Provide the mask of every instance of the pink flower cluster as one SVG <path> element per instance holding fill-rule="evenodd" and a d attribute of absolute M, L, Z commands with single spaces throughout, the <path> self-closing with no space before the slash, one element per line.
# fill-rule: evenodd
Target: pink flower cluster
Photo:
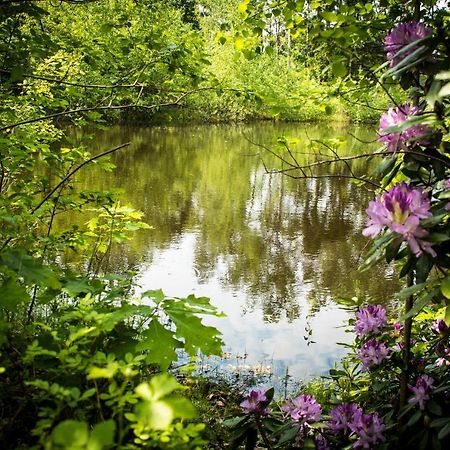
<path fill-rule="evenodd" d="M 407 401 L 412 404 L 418 403 L 421 410 L 424 410 L 426 402 L 430 399 L 430 392 L 434 385 L 434 379 L 425 374 L 418 377 L 414 386 L 408 384 L 408 388 L 415 394 Z"/>
<path fill-rule="evenodd" d="M 377 196 L 375 201 L 371 201 L 366 211 L 369 217 L 368 225 L 363 231 L 363 236 L 369 236 L 373 238 L 386 228 L 395 233 L 399 234 L 403 240 L 407 242 L 413 253 L 418 257 L 424 250 L 434 257 L 437 256 L 431 245 L 431 243 L 423 240 L 430 233 L 419 226 L 421 220 L 432 216 L 430 209 L 430 202 L 426 194 L 419 188 L 414 188 L 410 185 L 405 183 L 401 183 L 389 189 L 389 192 Z"/>
<path fill-rule="evenodd" d="M 240 406 L 245 413 L 251 413 L 255 414 L 264 415 L 268 412 L 266 407 L 267 399 L 266 395 L 264 390 L 251 390 L 247 397 L 240 404 Z"/>
<path fill-rule="evenodd" d="M 421 22 L 415 21 L 400 24 L 396 27 L 385 37 L 384 44 L 384 50 L 386 51 L 386 55 L 391 67 L 395 66 L 406 57 L 417 50 L 418 46 L 413 46 L 400 55 L 396 55 L 401 49 L 407 45 L 427 37 L 432 33 L 431 29 Z"/>
<path fill-rule="evenodd" d="M 281 409 L 286 412 L 294 421 L 299 422 L 303 424 L 307 422 L 312 422 L 320 420 L 321 416 L 321 406 L 312 395 L 302 394 L 294 399 L 288 399 Z"/>
<path fill-rule="evenodd" d="M 436 320 L 432 322 L 431 329 L 433 332 L 444 337 L 448 334 L 449 330 L 449 328 L 444 320 L 440 319 L 436 319 Z"/>
<path fill-rule="evenodd" d="M 354 449 L 362 448 L 369 449 L 380 442 L 385 440 L 383 433 L 385 426 L 378 414 L 365 414 L 361 407 L 353 403 L 344 403 L 330 410 L 330 416 L 331 420 L 327 422 L 333 434 L 337 435 L 342 434 L 347 436 L 352 434 L 358 438 L 353 445 Z"/>
<path fill-rule="evenodd" d="M 357 335 L 361 337 L 370 333 L 380 333 L 381 329 L 385 327 L 387 323 L 387 319 L 386 310 L 380 305 L 369 305 L 364 308 L 360 308 L 356 315 L 357 319 L 355 326 L 355 331 Z"/>
<path fill-rule="evenodd" d="M 369 339 L 362 347 L 358 352 L 358 355 L 361 361 L 364 370 L 368 370 L 378 366 L 384 362 L 388 357 L 390 353 L 390 348 L 385 344 L 375 339 Z"/>
<path fill-rule="evenodd" d="M 389 108 L 388 111 L 381 116 L 378 134 L 379 134 L 378 140 L 384 144 L 390 152 L 395 152 L 398 150 L 406 150 L 408 144 L 413 146 L 417 144 L 426 145 L 430 142 L 425 138 L 432 132 L 431 128 L 426 125 L 420 124 L 413 125 L 402 131 L 394 132 L 386 131 L 390 128 L 401 125 L 412 117 L 420 114 L 421 110 L 416 106 L 412 106 L 408 103 L 394 108 Z"/>
<path fill-rule="evenodd" d="M 450 190 L 450 179 L 447 179 L 444 184 L 444 187 L 446 191 Z M 450 210 L 450 202 L 448 202 L 445 207 L 446 210 Z"/>

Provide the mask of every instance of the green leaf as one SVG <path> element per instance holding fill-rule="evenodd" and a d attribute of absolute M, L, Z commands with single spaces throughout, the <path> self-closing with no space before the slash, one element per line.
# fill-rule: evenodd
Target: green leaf
<path fill-rule="evenodd" d="M 448 327 L 449 325 L 450 327 L 450 302 L 447 302 L 447 307 L 446 305 L 444 320 Z"/>
<path fill-rule="evenodd" d="M 435 232 L 426 237 L 426 240 L 430 242 L 437 243 L 445 242 L 449 240 L 450 240 L 450 236 L 447 235 L 447 234 Z"/>
<path fill-rule="evenodd" d="M 89 435 L 88 426 L 87 422 L 83 422 L 72 420 L 68 420 L 61 422 L 53 429 L 52 434 L 52 438 L 54 443 L 62 446 L 66 449 L 69 449 L 83 447 L 87 444 Z"/>
<path fill-rule="evenodd" d="M 223 342 L 220 338 L 221 334 L 216 328 L 204 325 L 199 317 L 189 313 L 187 309 L 182 307 L 178 304 L 164 305 L 164 310 L 176 326 L 176 336 L 180 338 L 184 339 L 186 352 L 191 356 L 196 355 L 199 350 L 206 355 L 221 355 L 221 351 Z"/>
<path fill-rule="evenodd" d="M 437 288 L 432 290 L 425 295 L 417 299 L 414 303 L 413 307 L 405 314 L 399 319 L 399 321 L 403 321 L 418 314 L 430 301 L 438 292 Z"/>
<path fill-rule="evenodd" d="M 159 365 L 162 370 L 168 369 L 172 362 L 177 360 L 178 357 L 175 348 L 183 348 L 183 343 L 174 337 L 174 333 L 163 326 L 155 319 L 153 319 L 150 324 L 147 330 L 141 333 L 142 340 L 137 344 L 136 349 L 138 351 L 147 351 L 148 353 L 146 359 L 147 363 L 154 363 Z"/>
<path fill-rule="evenodd" d="M 406 262 L 402 267 L 399 276 L 401 278 L 405 276 L 405 275 L 415 268 L 416 262 L 417 261 L 416 257 L 412 256 L 410 256 Z"/>
<path fill-rule="evenodd" d="M 385 253 L 386 261 L 388 263 L 390 263 L 397 255 L 400 248 L 402 242 L 400 241 L 394 241 L 394 242 L 387 246 Z"/>
<path fill-rule="evenodd" d="M 422 412 L 423 411 L 419 410 L 415 412 L 408 421 L 407 425 L 410 426 L 411 426 L 418 422 L 418 421 L 422 416 Z"/>
<path fill-rule="evenodd" d="M 189 419 L 195 417 L 195 409 L 189 400 L 182 397 L 174 396 L 169 396 L 173 391 L 184 387 L 177 382 L 175 378 L 167 374 L 161 374 L 153 377 L 149 383 L 143 383 L 136 387 L 136 394 L 143 399 L 135 408 L 135 413 L 138 419 L 151 429 L 162 430 L 167 429 L 175 418 L 184 418 Z"/>
<path fill-rule="evenodd" d="M 441 283 L 440 288 L 443 295 L 448 299 L 450 299 L 450 276 L 447 276 Z"/>
<path fill-rule="evenodd" d="M 427 410 L 438 416 L 442 416 L 442 407 L 437 403 L 433 400 L 430 400 L 427 404 L 426 406 Z"/>
<path fill-rule="evenodd" d="M 19 304 L 31 301 L 30 297 L 25 287 L 18 284 L 16 279 L 11 277 L 3 281 L 3 282 L 0 286 L 0 307 L 1 307 L 9 311 L 17 311 Z"/>
<path fill-rule="evenodd" d="M 328 11 L 323 11 L 319 14 L 328 22 L 338 22 L 340 19 L 340 15 L 339 15 L 336 13 Z"/>
<path fill-rule="evenodd" d="M 423 290 L 428 285 L 425 283 L 418 283 L 420 284 L 415 284 L 412 286 L 406 288 L 399 292 L 397 295 L 398 298 L 403 299 L 415 294 Z"/>
<path fill-rule="evenodd" d="M 419 283 L 425 282 L 433 266 L 433 261 L 432 259 L 427 253 L 423 252 L 420 256 L 417 261 L 416 268 L 416 281 Z"/>
<path fill-rule="evenodd" d="M 116 426 L 114 420 L 107 420 L 109 421 L 102 422 L 95 425 L 93 429 L 87 445 L 87 450 L 101 450 L 105 447 L 111 447 L 114 443 L 114 437 Z"/>
<path fill-rule="evenodd" d="M 234 427 L 240 426 L 249 419 L 249 416 L 247 415 L 243 416 L 239 416 L 227 419 L 226 419 L 221 423 L 225 426 L 231 428 L 236 428 Z"/>
<path fill-rule="evenodd" d="M 119 368 L 119 364 L 115 361 L 109 361 L 106 367 L 99 367 L 93 366 L 88 369 L 88 379 L 92 379 L 105 378 L 110 379 L 114 377 Z"/>
<path fill-rule="evenodd" d="M 158 304 L 160 303 L 166 298 L 162 290 L 149 290 L 147 291 L 146 291 L 141 294 L 141 298 L 147 298 L 151 299 L 154 303 Z"/>
<path fill-rule="evenodd" d="M 441 440 L 445 438 L 446 436 L 450 434 L 450 423 L 449 423 L 441 429 L 438 434 L 438 439 Z"/>
<path fill-rule="evenodd" d="M 149 383 L 142 383 L 136 387 L 136 392 L 138 396 L 147 401 L 156 401 L 178 389 L 184 389 L 184 387 L 178 383 L 176 379 L 172 376 L 166 373 L 163 373 L 152 377 Z"/>
<path fill-rule="evenodd" d="M 18 276 L 22 277 L 27 284 L 31 284 L 35 283 L 43 286 L 50 287 L 54 289 L 59 289 L 61 285 L 55 273 L 48 267 L 43 265 L 35 258 L 19 250 L 12 250 L 5 252 L 1 255 L 1 259 L 6 266 L 18 274 Z"/>
<path fill-rule="evenodd" d="M 347 69 L 346 65 L 341 61 L 336 61 L 332 63 L 331 67 L 333 75 L 337 77 L 341 77 L 342 78 L 346 76 L 348 72 Z"/>
<path fill-rule="evenodd" d="M 435 428 L 439 428 L 443 426 L 449 424 L 450 426 L 450 419 L 449 417 L 446 417 L 442 418 L 435 419 L 430 423 L 430 427 Z"/>

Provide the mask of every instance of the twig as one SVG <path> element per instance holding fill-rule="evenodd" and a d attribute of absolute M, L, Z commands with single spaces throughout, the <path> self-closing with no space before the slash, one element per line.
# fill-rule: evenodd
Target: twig
<path fill-rule="evenodd" d="M 118 150 L 130 145 L 130 142 L 123 144 L 96 155 L 90 158 L 82 163 L 76 167 L 65 176 L 57 185 L 53 187 L 50 191 L 39 203 L 39 204 L 32 209 L 31 214 L 34 214 L 45 202 L 49 200 L 52 196 L 60 187 L 64 185 L 66 181 L 72 177 L 76 172 L 89 163 L 95 160 L 112 153 Z"/>
<path fill-rule="evenodd" d="M 1 127 L 0 126 L 0 131 L 9 131 L 19 126 L 52 119 L 63 116 L 92 111 L 107 110 L 139 109 L 146 109 L 151 110 L 165 107 L 176 106 L 186 97 L 195 93 L 207 90 L 217 89 L 217 87 L 205 87 L 190 90 L 184 92 L 173 101 L 169 102 L 151 105 L 128 104 L 126 105 L 112 105 L 112 99 L 109 105 L 99 105 L 91 107 L 85 107 L 77 109 L 64 111 L 21 121 Z"/>

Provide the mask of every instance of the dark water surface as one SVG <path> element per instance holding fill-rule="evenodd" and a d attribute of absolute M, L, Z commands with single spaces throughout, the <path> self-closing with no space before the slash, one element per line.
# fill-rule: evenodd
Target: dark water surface
<path fill-rule="evenodd" d="M 349 132 L 364 140 L 373 139 L 374 134 L 370 129 L 290 124 L 263 123 L 246 125 L 129 128 L 117 127 L 97 133 L 89 148 L 94 153 L 131 140 L 132 145 L 113 156 L 117 171 L 105 174 L 92 167 L 79 176 L 78 182 L 81 188 L 123 188 L 125 200 L 145 213 L 144 220 L 154 228 L 139 232 L 127 248 L 116 252 L 111 263 L 116 268 L 132 267 L 138 271 L 138 281 L 144 290 L 162 288 L 167 295 L 182 296 L 191 294 L 210 297 L 215 305 L 228 315 L 225 319 L 208 320 L 223 332 L 228 358 L 221 365 L 256 368 L 282 377 L 288 366 L 290 375 L 306 378 L 324 373 L 346 350 L 335 342 L 348 342 L 352 337 L 340 327 L 349 316 L 337 307 L 333 299 L 339 296 L 353 296 L 356 287 L 377 301 L 388 302 L 397 287 L 394 274 L 386 269 L 362 274 L 357 270 L 368 242 L 361 234 L 366 219 L 364 210 L 374 194 L 347 179 L 329 178 L 298 180 L 277 174 L 266 174 L 263 166 L 280 168 L 282 164 L 265 149 L 253 144 L 249 140 L 276 150 L 278 136 L 284 136 L 293 142 L 291 146 L 297 160 L 303 163 L 316 161 L 306 155 L 310 141 L 344 137 L 346 141 L 339 150 L 341 154 L 351 155 L 369 151 L 372 147 L 349 136 Z M 342 165 L 321 168 L 320 175 L 346 173 Z M 366 161 L 357 160 L 353 168 L 358 174 L 369 170 Z M 329 150 L 318 144 L 317 149 L 329 155 Z M 304 338 L 311 329 L 311 346 Z"/>

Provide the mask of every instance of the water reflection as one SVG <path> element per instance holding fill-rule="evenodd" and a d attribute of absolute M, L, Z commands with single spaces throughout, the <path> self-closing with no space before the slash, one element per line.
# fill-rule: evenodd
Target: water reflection
<path fill-rule="evenodd" d="M 333 297 L 353 294 L 356 281 L 364 293 L 385 302 L 397 288 L 387 268 L 381 272 L 360 274 L 357 270 L 367 240 L 361 236 L 367 204 L 373 194 L 349 181 L 336 178 L 296 180 L 276 174 L 266 174 L 262 162 L 268 167 L 279 167 L 279 161 L 263 149 L 252 144 L 249 140 L 276 148 L 276 138 L 281 135 L 299 139 L 293 147 L 297 158 L 307 162 L 307 156 L 301 154 L 308 139 L 331 138 L 346 131 L 331 128 L 282 124 L 260 124 L 239 126 L 203 126 L 148 128 L 115 128 L 96 134 L 91 147 L 100 151 L 129 140 L 132 146 L 113 157 L 118 170 L 111 174 L 101 174 L 93 167 L 77 180 L 81 186 L 99 189 L 116 186 L 124 189 L 127 201 L 145 213 L 145 219 L 154 229 L 138 234 L 125 253 L 119 250 L 114 256 L 116 266 L 121 267 L 125 262 L 138 269 L 143 288 L 162 288 L 170 295 L 196 294 L 210 296 L 217 305 L 228 314 L 228 319 L 217 322 L 230 351 L 236 353 L 245 349 L 253 361 L 270 361 L 279 374 L 288 364 L 294 373 L 304 376 L 321 373 L 341 351 L 334 342 L 349 339 L 341 330 L 334 329 L 346 316 L 333 305 Z M 346 154 L 355 154 L 368 146 L 349 136 L 345 147 Z M 307 348 L 302 336 L 308 321 L 312 327 L 315 344 Z M 359 174 L 367 170 L 366 163 L 358 160 L 354 165 Z M 351 130 L 366 141 L 372 135 L 368 131 Z M 335 174 L 342 173 L 343 167 L 336 166 L 325 169 Z"/>

